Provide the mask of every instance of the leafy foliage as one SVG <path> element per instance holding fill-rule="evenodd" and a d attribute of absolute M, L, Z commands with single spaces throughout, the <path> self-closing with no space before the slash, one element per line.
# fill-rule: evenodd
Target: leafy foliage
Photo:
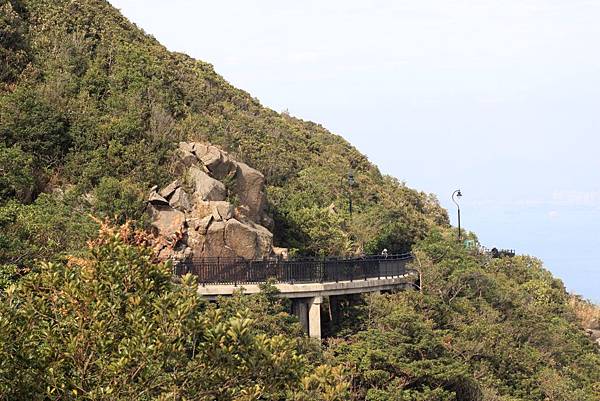
<path fill-rule="evenodd" d="M 420 243 L 416 252 L 422 275 L 422 292 L 405 292 L 391 295 L 368 297 L 359 309 L 359 324 L 346 339 L 333 341 L 331 347 L 338 360 L 356 370 L 354 394 L 358 400 L 515 400 L 531 401 L 562 400 L 597 400 L 600 394 L 600 352 L 581 328 L 568 303 L 569 298 L 562 284 L 543 269 L 540 261 L 530 257 L 521 256 L 513 258 L 493 259 L 488 254 L 470 253 L 454 241 L 454 232 L 436 231 Z"/>
<path fill-rule="evenodd" d="M 76 249 L 94 234 L 97 227 L 95 222 L 82 210 L 78 210 L 69 195 L 60 197 L 43 194 L 32 205 L 24 205 L 12 200 L 0 208 L 0 265 L 7 265 L 16 266 L 20 269 L 30 269 L 37 260 L 56 260 L 66 255 L 67 251 Z"/>
<path fill-rule="evenodd" d="M 15 92 L 3 98 L 0 107 L 0 135 L 8 146 L 18 145 L 25 152 L 33 156 L 38 166 L 43 167 L 50 167 L 62 161 L 69 149 L 71 141 L 68 131 L 68 121 L 56 108 L 42 98 L 38 97 L 34 90 L 23 89 Z"/>
<path fill-rule="evenodd" d="M 101 179 L 99 185 L 95 188 L 94 193 L 93 207 L 95 214 L 101 217 L 112 219 L 118 223 L 123 224 L 127 221 L 141 219 L 144 208 L 144 192 L 135 185 L 126 180 L 122 181 L 112 177 L 106 177 Z"/>
<path fill-rule="evenodd" d="M 67 263 L 45 263 L 40 269 L 7 288 L 0 301 L 0 398 L 38 400 L 48 399 L 141 400 L 193 399 L 198 400 L 277 400 L 281 399 L 342 401 L 345 393 L 344 379 L 338 368 L 318 367 L 316 372 L 297 348 L 297 341 L 276 332 L 265 333 L 258 329 L 249 309 L 242 304 L 237 310 L 209 308 L 196 292 L 196 284 L 191 276 L 185 276 L 179 284 L 172 281 L 170 266 L 154 263 L 150 251 L 135 244 L 144 242 L 144 236 L 124 228 L 116 230 L 105 227 L 87 257 L 70 257 Z"/>
<path fill-rule="evenodd" d="M 19 76 L 29 61 L 29 45 L 27 35 L 27 25 L 24 20 L 26 13 L 20 1 L 12 0 L 0 0 L 0 65 L 2 65 L 0 72 L 0 85 L 13 83 Z"/>
<path fill-rule="evenodd" d="M 6 147 L 0 143 L 0 204 L 10 199 L 16 199 L 20 201 L 27 201 L 33 191 L 34 180 L 32 166 L 32 158 L 18 147 Z"/>

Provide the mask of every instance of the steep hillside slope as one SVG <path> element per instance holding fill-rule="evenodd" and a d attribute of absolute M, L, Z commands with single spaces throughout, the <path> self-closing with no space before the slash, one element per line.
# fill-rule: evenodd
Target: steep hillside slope
<path fill-rule="evenodd" d="M 271 212 L 275 220 L 275 240 L 278 245 L 295 248 L 306 254 L 337 254 L 349 252 L 378 252 L 385 246 L 391 251 L 405 251 L 433 225 L 448 223 L 447 215 L 432 196 L 412 190 L 390 177 L 386 177 L 349 143 L 318 125 L 264 108 L 248 94 L 231 86 L 207 64 L 169 51 L 129 22 L 104 0 L 1 0 L 3 33 L 0 52 L 6 65 L 2 75 L 0 106 L 0 151 L 11 160 L 20 159 L 28 172 L 10 165 L 4 168 L 12 178 L 2 194 L 4 203 L 13 198 L 29 204 L 41 193 L 71 188 L 72 196 L 97 191 L 99 196 L 117 194 L 123 204 L 119 209 L 75 202 L 82 211 L 89 209 L 97 215 L 139 218 L 142 193 L 152 186 L 166 184 L 173 174 L 166 166 L 174 146 L 181 140 L 207 141 L 220 146 L 266 175 Z M 355 213 L 351 220 L 348 214 L 348 195 L 352 195 Z M 353 188 L 348 185 L 347 173 L 353 171 L 356 184 Z M 19 220 L 13 214 L 9 221 Z"/>

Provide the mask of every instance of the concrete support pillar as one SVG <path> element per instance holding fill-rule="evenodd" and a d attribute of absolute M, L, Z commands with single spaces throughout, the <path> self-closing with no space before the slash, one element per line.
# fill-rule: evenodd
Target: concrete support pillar
<path fill-rule="evenodd" d="M 308 328 L 309 326 L 309 336 L 312 338 L 321 339 L 321 311 L 322 297 L 314 297 L 309 300 L 309 311 L 308 315 L 309 321 Z"/>
<path fill-rule="evenodd" d="M 309 328 L 308 309 L 308 305 L 305 299 L 293 299 L 292 304 L 292 310 L 293 314 L 297 317 L 304 330 L 306 334 L 309 334 Z"/>
<path fill-rule="evenodd" d="M 329 299 L 330 309 L 331 323 L 336 330 L 340 323 L 341 313 L 341 303 L 343 296 L 330 296 Z"/>

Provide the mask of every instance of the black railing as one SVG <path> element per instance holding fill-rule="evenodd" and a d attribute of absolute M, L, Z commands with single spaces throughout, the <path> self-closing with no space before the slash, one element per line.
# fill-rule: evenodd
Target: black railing
<path fill-rule="evenodd" d="M 395 277 L 407 274 L 409 270 L 406 266 L 413 258 L 411 254 L 401 254 L 403 255 L 377 256 L 345 259 L 341 258 L 280 260 L 272 259 L 251 261 L 240 258 L 195 258 L 181 263 L 175 266 L 175 274 L 181 276 L 189 273 L 197 276 L 199 284 L 256 284 L 266 282 L 270 280 L 280 283 L 296 283 L 352 281 Z"/>

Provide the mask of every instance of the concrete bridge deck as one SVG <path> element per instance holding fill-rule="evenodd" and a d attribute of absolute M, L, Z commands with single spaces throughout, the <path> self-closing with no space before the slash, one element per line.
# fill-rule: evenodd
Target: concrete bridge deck
<path fill-rule="evenodd" d="M 415 278 L 414 273 L 408 273 L 400 276 L 385 278 L 369 278 L 365 280 L 346 281 L 319 283 L 299 283 L 295 284 L 285 283 L 277 283 L 273 285 L 279 290 L 281 297 L 293 299 L 298 298 L 306 298 L 320 296 L 332 296 L 395 290 L 405 285 L 411 286 Z M 243 291 L 244 294 L 255 294 L 260 292 L 259 284 L 242 284 L 238 285 L 226 284 L 210 284 L 208 285 L 199 285 L 198 289 L 198 293 L 210 300 L 215 300 L 220 296 L 229 296 L 238 291 Z"/>

